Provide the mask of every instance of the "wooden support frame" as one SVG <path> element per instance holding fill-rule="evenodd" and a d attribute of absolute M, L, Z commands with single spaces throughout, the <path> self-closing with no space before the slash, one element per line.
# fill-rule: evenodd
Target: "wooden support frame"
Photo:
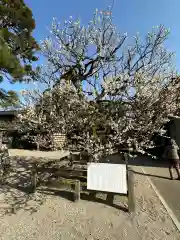
<path fill-rule="evenodd" d="M 128 164 L 128 160 L 129 160 L 127 152 L 124 156 L 125 156 L 127 178 L 127 182 L 128 190 L 127 195 L 126 195 L 128 199 L 128 210 L 130 213 L 135 212 L 135 200 L 134 181 L 134 173 L 132 169 Z M 31 171 L 31 186 L 32 192 L 35 192 L 37 186 L 38 178 L 38 166 L 39 162 L 37 161 L 33 162 L 31 158 L 30 164 L 31 163 L 32 164 Z M 82 182 L 79 180 L 72 179 L 72 183 L 75 187 L 74 188 L 74 201 L 78 201 L 80 200 L 81 186 L 84 186 L 84 182 Z M 5 178 L 7 173 L 5 172 L 7 171 L 3 171 L 2 178 L 2 183 Z M 112 193 L 107 197 L 110 199 L 107 199 L 112 201 Z M 73 165 L 73 157 L 71 160 L 71 158 L 73 154 L 71 152 L 71 156 L 69 156 L 69 157 Z M 94 192 L 90 194 L 95 196 L 96 192 Z M 86 171 L 84 171 L 82 175 L 86 175 Z M 61 172 L 61 169 L 59 169 L 59 172 Z M 78 155 L 78 159 L 79 157 L 79 155 L 77 154 L 74 155 Z M 68 171 L 66 170 L 64 169 L 64 171 Z M 4 170 L 4 169 L 5 168 L 1 169 Z"/>
<path fill-rule="evenodd" d="M 135 202 L 135 190 L 134 185 L 135 181 L 134 176 L 134 172 L 131 166 L 129 166 L 129 157 L 128 153 L 125 153 L 124 156 L 125 163 L 126 169 L 126 175 L 127 191 L 125 193 L 119 194 L 121 193 L 110 192 L 106 192 L 108 195 L 106 200 L 109 202 L 113 203 L 114 197 L 114 195 L 120 195 L 120 196 L 124 195 L 127 199 L 128 207 L 127 209 L 129 213 L 134 213 L 136 209 Z M 96 191 L 94 188 L 93 192 L 104 192 L 102 191 Z"/>

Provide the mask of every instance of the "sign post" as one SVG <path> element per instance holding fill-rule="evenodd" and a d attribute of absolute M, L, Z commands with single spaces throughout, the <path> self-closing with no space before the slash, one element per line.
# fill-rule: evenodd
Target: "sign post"
<path fill-rule="evenodd" d="M 135 201 L 134 186 L 134 173 L 132 168 L 130 166 L 128 169 L 128 177 L 127 181 L 128 185 L 128 211 L 132 213 L 135 212 Z"/>
<path fill-rule="evenodd" d="M 91 190 L 108 192 L 124 194 L 127 194 L 127 184 L 126 169 L 126 165 L 124 164 L 119 164 L 99 163 L 88 163 L 87 180 L 87 189 Z"/>
<path fill-rule="evenodd" d="M 111 193 L 111 201 L 112 199 L 112 193 L 116 194 L 126 195 L 128 199 L 128 211 L 130 212 L 134 212 L 135 210 L 134 186 L 134 174 L 132 170 L 132 168 L 128 167 L 127 169 L 127 164 L 121 164 L 99 163 L 88 163 L 87 174 L 87 189 L 90 190 Z"/>

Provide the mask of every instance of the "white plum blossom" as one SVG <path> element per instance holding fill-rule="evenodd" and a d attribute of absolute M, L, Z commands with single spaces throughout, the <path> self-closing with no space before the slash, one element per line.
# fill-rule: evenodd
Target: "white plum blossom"
<path fill-rule="evenodd" d="M 104 154 L 111 153 L 125 146 L 129 146 L 138 145 L 139 152 L 144 152 L 144 147 L 152 144 L 151 138 L 156 131 L 163 135 L 162 126 L 167 120 L 169 114 L 175 114 L 180 107 L 180 81 L 174 68 L 172 59 L 174 54 L 168 51 L 163 47 L 163 43 L 169 35 L 169 31 L 162 26 L 155 28 L 142 41 L 139 34 L 133 39 L 134 43 L 130 46 L 126 45 L 126 41 L 127 35 L 118 33 L 112 22 L 111 17 L 96 11 L 94 15 L 93 20 L 89 22 L 88 26 L 84 26 L 77 20 L 73 21 L 72 18 L 63 25 L 59 24 L 56 19 L 53 20 L 51 36 L 45 39 L 42 44 L 42 52 L 49 63 L 42 67 L 39 77 L 40 86 L 36 86 L 32 92 L 29 91 L 27 99 L 32 107 L 26 108 L 27 112 L 23 116 L 24 121 L 29 129 L 39 126 L 47 131 L 50 135 L 54 132 L 60 132 L 65 133 L 68 137 L 67 148 L 74 144 L 79 149 L 87 151 L 94 161 L 98 161 Z"/>

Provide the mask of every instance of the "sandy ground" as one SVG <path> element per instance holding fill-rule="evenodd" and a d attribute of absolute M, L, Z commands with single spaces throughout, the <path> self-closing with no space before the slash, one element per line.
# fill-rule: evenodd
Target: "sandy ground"
<path fill-rule="evenodd" d="M 67 199 L 67 195 L 61 191 L 49 192 L 49 194 L 39 190 L 34 194 L 28 195 L 24 192 L 14 189 L 13 186 L 0 189 L 2 193 L 0 196 L 10 200 L 7 202 L 14 201 L 19 204 L 19 208 L 15 214 L 4 214 L 4 210 L 1 208 L 0 222 L 0 240 L 50 240 L 70 240 L 74 239 L 91 240 L 147 240 L 176 240 L 180 239 L 180 234 L 176 229 L 166 211 L 155 194 L 148 181 L 143 175 L 135 174 L 135 181 L 136 205 L 136 213 L 132 215 L 124 211 L 124 206 L 126 206 L 126 199 L 117 196 L 114 202 L 115 206 L 109 206 L 102 200 L 96 199 L 92 201 L 84 200 L 77 202 L 73 202 Z M 140 171 L 140 168 L 136 167 L 135 171 Z"/>
<path fill-rule="evenodd" d="M 16 156 L 21 157 L 26 157 L 26 159 L 37 158 L 42 158 L 47 159 L 47 161 L 50 159 L 59 159 L 70 155 L 69 151 L 63 151 L 65 150 L 59 151 L 33 151 L 21 149 L 9 149 L 8 152 L 9 156 L 12 157 Z"/>

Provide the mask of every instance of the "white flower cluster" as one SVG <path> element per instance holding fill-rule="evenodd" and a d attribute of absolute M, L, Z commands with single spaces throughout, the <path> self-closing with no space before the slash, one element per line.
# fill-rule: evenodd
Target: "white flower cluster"
<path fill-rule="evenodd" d="M 144 147 L 151 144 L 150 139 L 155 132 L 161 132 L 162 125 L 166 122 L 168 114 L 174 114 L 179 107 L 180 82 L 171 80 L 174 73 L 171 63 L 171 59 L 173 55 L 163 48 L 162 43 L 167 38 L 169 31 L 165 30 L 162 26 L 154 29 L 152 33 L 148 33 L 147 37 L 142 44 L 139 34 L 135 37 L 133 46 L 122 47 L 126 39 L 126 35 L 118 33 L 112 22 L 111 16 L 106 16 L 96 11 L 92 20 L 87 26 L 82 26 L 79 21 L 73 21 L 72 17 L 62 25 L 54 19 L 52 24 L 51 37 L 46 38 L 42 44 L 42 51 L 49 64 L 46 66 L 42 66 L 43 70 L 40 75 L 40 81 L 47 94 L 43 93 L 42 89 L 38 85 L 34 87 L 33 91 L 22 93 L 31 106 L 23 116 L 24 122 L 30 128 L 40 126 L 45 129 L 51 134 L 53 131 L 67 134 L 69 139 L 68 146 L 75 145 L 79 149 L 86 149 L 95 161 L 98 161 L 103 154 L 113 153 L 119 147 L 138 145 L 139 151 L 144 152 Z M 83 84 L 81 91 L 76 85 L 77 81 Z"/>

